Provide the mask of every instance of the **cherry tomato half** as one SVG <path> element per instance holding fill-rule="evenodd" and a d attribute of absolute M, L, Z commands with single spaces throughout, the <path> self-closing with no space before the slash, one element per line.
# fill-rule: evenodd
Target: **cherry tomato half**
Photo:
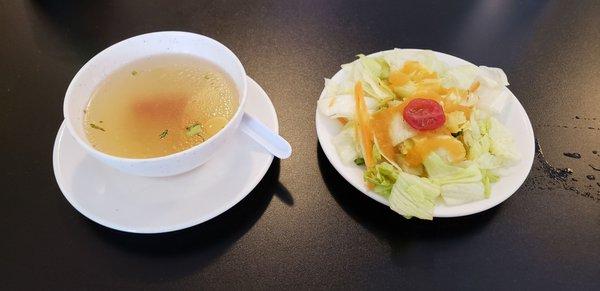
<path fill-rule="evenodd" d="M 413 128 L 420 131 L 431 130 L 437 129 L 444 124 L 446 119 L 442 106 L 434 100 L 418 98 L 410 101 L 404 109 L 403 116 L 406 122 Z"/>

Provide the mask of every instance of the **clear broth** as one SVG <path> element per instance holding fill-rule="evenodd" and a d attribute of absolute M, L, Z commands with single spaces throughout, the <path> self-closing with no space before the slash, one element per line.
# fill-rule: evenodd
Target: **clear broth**
<path fill-rule="evenodd" d="M 201 143 L 221 130 L 233 116 L 239 105 L 239 97 L 232 79 L 217 66 L 209 61 L 181 53 L 155 56 L 129 63 L 108 76 L 95 90 L 85 111 L 85 130 L 88 139 L 95 148 L 110 155 L 129 158 L 148 158 L 164 156 L 182 151 Z"/>

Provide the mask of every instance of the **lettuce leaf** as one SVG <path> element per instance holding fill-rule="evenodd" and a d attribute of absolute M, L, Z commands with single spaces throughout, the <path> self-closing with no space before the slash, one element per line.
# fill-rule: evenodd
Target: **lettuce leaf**
<path fill-rule="evenodd" d="M 381 79 L 388 78 L 390 70 L 388 63 L 384 59 L 380 57 L 368 57 L 363 54 L 358 54 L 359 61 L 363 62 L 364 66 L 369 70 L 372 75 L 376 76 Z"/>
<path fill-rule="evenodd" d="M 401 99 L 404 99 L 414 94 L 417 89 L 416 85 L 413 81 L 409 81 L 405 84 L 400 86 L 394 86 L 393 91 L 396 95 L 398 97 Z"/>
<path fill-rule="evenodd" d="M 383 53 L 383 59 L 389 64 L 391 71 L 402 69 L 406 61 L 417 61 L 429 69 L 439 74 L 445 72 L 447 69 L 447 65 L 436 57 L 434 52 L 428 50 L 424 51 L 415 51 L 407 49 L 395 49 Z"/>
<path fill-rule="evenodd" d="M 342 117 L 350 119 L 354 119 L 355 114 L 356 102 L 354 96 L 349 94 L 347 95 L 338 95 L 318 100 L 318 108 L 320 112 L 329 117 L 334 118 L 338 118 Z M 371 112 L 375 111 L 379 106 L 379 102 L 372 98 L 366 97 L 365 102 L 368 110 Z"/>
<path fill-rule="evenodd" d="M 432 182 L 441 186 L 441 195 L 447 205 L 457 205 L 480 200 L 485 199 L 485 187 L 482 181 L 483 177 L 480 169 L 473 162 L 464 167 L 451 165 L 445 161 L 435 153 L 431 153 L 424 161 L 423 164 Z"/>
<path fill-rule="evenodd" d="M 384 158 L 382 154 L 380 149 L 379 148 L 377 143 L 375 142 L 374 141 L 372 155 L 373 155 L 373 159 L 374 159 L 376 164 L 378 164 L 383 161 Z"/>
<path fill-rule="evenodd" d="M 491 116 L 488 120 L 488 135 L 491 140 L 490 153 L 492 154 L 502 161 L 503 166 L 511 165 L 517 162 L 521 158 L 516 148 L 513 137 L 510 131 L 496 119 Z"/>
<path fill-rule="evenodd" d="M 353 95 L 354 91 L 354 83 L 347 79 L 340 82 L 337 82 L 330 79 L 324 78 L 324 98 L 329 98 L 338 95 Z"/>
<path fill-rule="evenodd" d="M 392 119 L 390 123 L 389 130 L 389 135 L 394 146 L 399 144 L 412 137 L 416 135 L 417 133 L 413 128 L 408 125 L 404 119 L 401 114 L 396 114 Z"/>
<path fill-rule="evenodd" d="M 448 114 L 447 113 L 446 123 L 446 127 L 451 131 L 449 132 L 455 133 L 461 131 L 463 128 L 463 126 L 467 121 L 465 114 L 461 111 L 454 111 Z"/>
<path fill-rule="evenodd" d="M 386 162 L 382 162 L 367 170 L 364 174 L 364 180 L 374 185 L 373 191 L 384 197 L 389 197 L 390 193 L 399 173 L 397 169 L 391 164 Z"/>
<path fill-rule="evenodd" d="M 488 117 L 479 121 L 475 119 L 476 114 L 472 114 L 469 124 L 469 127 L 464 130 L 463 135 L 463 140 L 466 146 L 468 159 L 476 162 L 481 169 L 494 170 L 494 174 L 499 174 L 499 169 L 515 165 L 520 159 L 520 155 L 516 148 L 512 135 L 505 126 L 501 124 L 498 120 L 493 117 Z"/>
<path fill-rule="evenodd" d="M 328 98 L 339 94 L 340 89 L 340 85 L 336 82 L 331 80 L 332 79 L 325 78 L 324 81 L 324 94 L 325 98 Z"/>
<path fill-rule="evenodd" d="M 488 170 L 482 170 L 482 176 L 483 174 L 482 182 L 484 186 L 484 190 L 485 198 L 489 198 L 491 194 L 491 184 L 496 182 L 499 180 L 499 176 L 493 173 L 492 171 Z"/>
<path fill-rule="evenodd" d="M 455 183 L 443 185 L 441 187 L 441 194 L 445 203 L 450 206 L 459 205 L 471 202 L 482 200 L 486 198 L 485 192 L 485 188 L 484 184 L 480 182 L 474 183 Z"/>
<path fill-rule="evenodd" d="M 482 66 L 478 67 L 474 65 L 464 65 L 451 68 L 444 73 L 444 86 L 449 87 L 458 87 L 462 89 L 467 89 L 475 82 L 479 82 L 479 87 L 474 93 L 478 98 L 476 103 L 476 107 L 482 110 L 495 114 L 501 113 L 505 106 L 510 96 L 512 95 L 506 86 L 509 85 L 506 75 L 502 69 Z"/>
<path fill-rule="evenodd" d="M 342 65 L 342 68 L 350 71 L 350 75 L 353 83 L 361 81 L 363 85 L 363 89 L 366 95 L 376 99 L 381 104 L 385 103 L 386 101 L 391 100 L 396 96 L 394 94 L 381 78 L 389 73 L 389 67 L 382 65 L 386 62 L 372 57 L 359 56 L 359 59 L 349 64 Z"/>
<path fill-rule="evenodd" d="M 461 167 L 452 165 L 443 160 L 437 153 L 433 152 L 422 162 L 430 179 L 436 184 L 441 185 L 455 183 L 463 183 L 480 182 L 482 178 L 481 172 L 475 164 L 471 164 L 466 167 Z"/>
<path fill-rule="evenodd" d="M 445 72 L 444 85 L 446 87 L 457 87 L 462 89 L 466 89 L 470 87 L 472 83 L 476 81 L 479 74 L 479 69 L 477 66 L 469 64 L 470 65 L 464 65 L 458 66 L 451 68 Z"/>
<path fill-rule="evenodd" d="M 416 217 L 423 219 L 432 220 L 433 218 L 433 213 L 436 198 L 440 195 L 440 187 L 427 179 L 406 173 L 399 173 L 396 181 L 391 190 L 391 193 L 389 199 L 390 208 L 400 214 L 407 218 Z"/>
<path fill-rule="evenodd" d="M 338 134 L 334 137 L 332 141 L 335 148 L 339 156 L 343 163 L 347 164 L 351 164 L 356 159 L 362 156 L 357 148 L 356 134 L 353 122 L 348 122 Z"/>
<path fill-rule="evenodd" d="M 483 66 L 479 66 L 482 77 L 497 83 L 497 85 L 506 86 L 510 85 L 509 84 L 507 77 L 503 70 L 499 68 Z"/>

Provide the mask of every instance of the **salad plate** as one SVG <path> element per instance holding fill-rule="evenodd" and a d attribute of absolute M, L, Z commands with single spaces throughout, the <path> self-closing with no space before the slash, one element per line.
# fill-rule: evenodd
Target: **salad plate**
<path fill-rule="evenodd" d="M 199 224 L 215 217 L 237 204 L 252 191 L 264 176 L 273 160 L 273 155 L 239 130 L 235 132 L 230 142 L 217 150 L 216 157 L 200 167 L 180 175 L 157 178 L 137 176 L 119 171 L 90 156 L 75 140 L 66 129 L 64 121 L 57 134 L 53 152 L 53 164 L 55 176 L 63 195 L 74 208 L 91 220 L 106 227 L 131 233 L 158 233 L 179 230 Z M 272 130 L 278 133 L 278 121 L 274 107 L 264 90 L 248 76 L 248 95 L 244 111 L 259 120 Z"/>
<path fill-rule="evenodd" d="M 354 150 L 336 144 L 336 138 L 340 141 L 340 133 L 347 127 L 341 123 L 354 122 L 352 118 L 358 105 L 343 98 L 348 96 L 336 96 L 343 90 L 338 88 L 345 86 L 349 89 L 348 81 L 362 78 L 353 65 L 366 57 L 381 63 L 384 59 L 389 61 L 386 66 L 396 65 L 396 69 L 400 68 L 402 64 L 390 64 L 394 59 L 389 59 L 388 55 L 398 53 L 401 62 L 411 61 L 410 56 L 417 56 L 420 61 L 433 66 L 432 71 L 437 71 L 451 72 L 457 81 L 461 81 L 467 74 L 462 71 L 462 67 L 470 67 L 470 70 L 483 72 L 493 79 L 498 81 L 499 87 L 503 95 L 490 101 L 483 98 L 477 99 L 481 104 L 473 104 L 474 111 L 479 115 L 489 115 L 487 124 L 500 124 L 501 129 L 496 131 L 509 132 L 512 137 L 509 147 L 512 151 L 510 158 L 510 163 L 502 161 L 502 167 L 481 166 L 481 159 L 474 159 L 471 147 L 465 145 L 466 155 L 463 151 L 463 161 L 458 165 L 463 168 L 481 168 L 480 173 L 494 173 L 494 184 L 487 180 L 485 186 L 486 193 L 485 198 L 465 198 L 464 203 L 459 203 L 443 193 L 435 197 L 432 211 L 423 217 L 413 213 L 392 208 L 406 217 L 414 216 L 427 219 L 434 217 L 454 217 L 468 215 L 484 211 L 501 203 L 507 199 L 518 190 L 526 178 L 532 166 L 535 148 L 533 131 L 531 123 L 523 107 L 515 95 L 505 86 L 509 84 L 502 70 L 494 68 L 478 67 L 460 58 L 439 52 L 414 49 L 397 49 L 375 53 L 367 56 L 359 55 L 359 59 L 349 64 L 344 65 L 330 80 L 326 80 L 326 85 L 319 98 L 319 103 L 316 113 L 316 128 L 319 142 L 326 156 L 335 169 L 354 187 L 369 197 L 385 205 L 390 205 L 390 192 L 389 188 L 387 194 L 382 195 L 381 186 L 372 184 L 373 179 L 366 181 L 368 170 L 364 164 L 364 147 L 358 131 L 353 136 L 356 146 L 358 155 L 354 162 L 348 162 L 348 157 L 342 158 L 339 154 L 346 155 Z M 408 180 L 404 179 L 405 189 L 412 187 L 414 181 L 432 184 L 439 193 L 440 185 L 442 189 L 454 188 L 454 195 L 460 196 L 463 188 L 468 193 L 468 188 L 454 187 L 466 185 L 464 182 L 448 186 L 431 177 L 427 177 L 427 166 L 420 178 L 418 174 L 411 175 L 401 167 L 394 163 L 397 172 L 407 172 L 406 176 Z M 377 110 L 377 99 L 368 95 L 376 95 L 373 91 L 377 85 L 367 87 L 363 103 L 372 117 Z M 473 133 L 471 128 L 466 128 L 471 124 L 481 123 L 466 116 L 467 122 L 460 126 L 464 128 L 451 134 L 461 141 L 466 138 L 459 135 L 465 132 Z M 394 93 L 399 100 L 388 102 L 388 104 L 398 104 L 404 100 L 398 97 L 398 93 Z M 346 89 L 346 95 L 356 94 L 356 86 L 353 91 Z M 375 62 L 370 61 L 365 67 L 373 66 L 378 67 Z M 379 148 L 376 137 L 374 140 L 374 149 Z M 501 143 L 497 140 L 490 139 L 492 144 Z M 384 161 L 389 158 L 379 153 Z M 497 158 L 493 155 L 486 153 L 488 157 Z M 414 132 L 414 128 L 409 128 L 408 132 Z M 483 170 L 483 168 L 494 168 L 491 170 Z M 392 186 L 400 188 L 397 183 Z M 385 74 L 390 74 L 391 68 Z M 485 87 L 479 91 L 488 90 Z M 439 70 L 440 65 L 445 68 Z M 408 126 L 405 119 L 404 126 Z M 480 181 L 483 175 L 479 174 Z M 367 80 L 366 86 L 370 85 Z M 371 123 L 375 119 L 371 118 Z M 443 125 L 447 125 L 448 121 Z"/>

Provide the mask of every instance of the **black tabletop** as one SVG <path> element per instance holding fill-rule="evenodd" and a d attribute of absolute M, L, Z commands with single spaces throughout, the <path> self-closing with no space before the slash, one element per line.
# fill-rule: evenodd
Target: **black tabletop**
<path fill-rule="evenodd" d="M 43 289 L 120 288 L 161 289 L 365 288 L 472 289 L 543 288 L 600 289 L 600 173 L 591 167 L 600 167 L 600 144 L 600 2 L 591 1 L 203 1 L 4 1 L 0 1 L 0 182 L 0 289 Z M 237 53 L 248 73 L 268 92 L 278 113 L 281 134 L 291 142 L 295 153 L 290 159 L 274 162 L 263 181 L 241 203 L 209 222 L 182 231 L 157 235 L 135 235 L 107 229 L 85 218 L 68 203 L 59 190 L 52 171 L 52 146 L 61 121 L 63 96 L 72 77 L 85 62 L 107 46 L 134 35 L 161 30 L 181 30 L 204 34 L 220 41 Z M 527 110 L 539 145 L 534 166 L 524 185 L 508 201 L 486 212 L 466 217 L 429 221 L 407 220 L 355 190 L 335 171 L 318 145 L 314 124 L 316 104 L 325 77 L 329 77 L 358 53 L 369 53 L 396 47 L 433 49 L 460 57 L 477 64 L 501 67 L 507 72 L 512 90 Z M 569 157 L 562 153 L 580 153 L 581 159 Z"/>

